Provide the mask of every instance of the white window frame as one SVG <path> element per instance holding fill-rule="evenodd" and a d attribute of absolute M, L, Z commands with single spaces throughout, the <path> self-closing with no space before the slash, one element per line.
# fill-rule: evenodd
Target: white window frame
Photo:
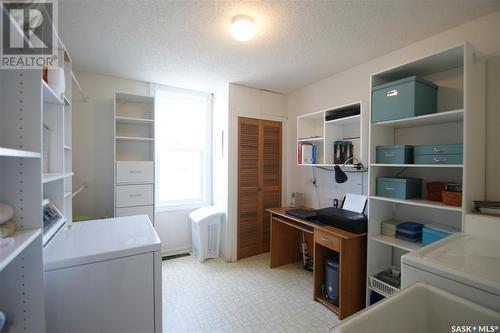
<path fill-rule="evenodd" d="M 213 132 L 213 94 L 204 92 L 155 84 L 150 84 L 150 92 L 152 96 L 156 96 L 156 91 L 160 90 L 170 93 L 175 93 L 203 97 L 207 99 L 207 121 L 206 148 L 206 175 L 204 181 L 204 200 L 193 202 L 180 202 L 167 204 L 159 201 L 159 194 L 160 186 L 158 182 L 155 186 L 155 210 L 159 212 L 166 211 L 188 210 L 197 208 L 212 204 L 212 175 L 213 155 L 212 157 L 213 142 L 212 138 Z M 157 144 L 155 144 L 155 179 L 159 180 L 159 149 L 157 149 Z M 155 97 L 155 134 L 158 130 L 160 125 L 158 121 L 157 113 L 161 112 L 157 106 L 157 100 Z"/>

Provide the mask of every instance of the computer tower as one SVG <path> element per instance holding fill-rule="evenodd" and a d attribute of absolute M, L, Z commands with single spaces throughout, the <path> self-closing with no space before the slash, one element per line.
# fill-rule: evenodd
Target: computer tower
<path fill-rule="evenodd" d="M 325 288 L 324 287 L 325 295 L 326 299 L 330 302 L 337 306 L 338 306 L 339 302 L 339 262 L 338 257 L 333 257 L 325 260 L 325 278 L 324 282 Z"/>

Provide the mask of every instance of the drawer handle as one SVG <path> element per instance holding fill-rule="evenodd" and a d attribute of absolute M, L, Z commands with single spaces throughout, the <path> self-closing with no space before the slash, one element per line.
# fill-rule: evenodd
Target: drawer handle
<path fill-rule="evenodd" d="M 386 95 L 388 96 L 386 97 L 391 97 L 396 96 L 398 95 L 398 91 L 399 90 L 396 89 L 388 91 Z"/>
<path fill-rule="evenodd" d="M 395 155 L 395 153 L 393 152 L 385 152 L 385 157 L 394 157 Z"/>
<path fill-rule="evenodd" d="M 320 236 L 320 239 L 323 241 L 328 242 L 332 242 L 332 240 L 327 238 L 323 236 Z"/>
<path fill-rule="evenodd" d="M 141 194 L 131 194 L 128 196 L 132 198 L 136 197 L 140 197 L 143 195 Z"/>
<path fill-rule="evenodd" d="M 447 161 L 448 160 L 444 157 L 438 158 L 440 157 L 435 157 L 434 160 L 436 163 L 442 163 Z"/>
<path fill-rule="evenodd" d="M 433 146 L 433 151 L 436 152 L 444 152 L 448 149 L 446 147 L 440 146 L 435 146 L 434 148 Z"/>
<path fill-rule="evenodd" d="M 385 189 L 389 191 L 394 191 L 395 189 L 395 187 L 391 186 L 386 186 Z"/>
<path fill-rule="evenodd" d="M 143 172 L 140 170 L 130 170 L 129 173 L 134 174 L 139 174 Z"/>

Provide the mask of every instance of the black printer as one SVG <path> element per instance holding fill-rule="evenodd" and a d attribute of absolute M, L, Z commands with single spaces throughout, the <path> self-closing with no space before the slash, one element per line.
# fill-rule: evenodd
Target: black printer
<path fill-rule="evenodd" d="M 329 225 L 333 227 L 337 228 L 354 233 L 359 234 L 367 232 L 367 218 L 365 214 L 358 213 L 353 211 L 346 210 L 341 208 L 327 207 L 316 211 L 318 215 L 316 219 L 321 223 Z"/>

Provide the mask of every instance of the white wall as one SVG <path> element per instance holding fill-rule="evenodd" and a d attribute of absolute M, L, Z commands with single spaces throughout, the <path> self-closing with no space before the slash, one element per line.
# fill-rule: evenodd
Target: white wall
<path fill-rule="evenodd" d="M 297 191 L 306 193 L 306 205 L 317 207 L 323 206 L 327 203 L 329 198 L 337 197 L 341 198 L 347 189 L 336 185 L 330 180 L 333 176 L 331 172 L 318 170 L 318 189 L 312 185 L 311 168 L 297 166 L 295 161 L 296 151 L 296 116 L 347 104 L 360 100 L 364 103 L 362 120 L 363 132 L 366 136 L 363 145 L 363 163 L 367 162 L 368 107 L 370 92 L 370 74 L 452 47 L 467 40 L 484 55 L 494 54 L 500 51 L 500 39 L 498 33 L 500 29 L 500 12 L 496 12 L 439 34 L 332 76 L 302 88 L 288 95 L 286 100 L 288 121 L 287 126 L 287 194 Z M 487 144 L 488 148 L 487 161 L 487 177 L 486 186 L 487 198 L 494 200 L 500 200 L 500 157 L 498 153 L 498 147 L 500 143 L 500 111 L 498 91 L 500 90 L 500 60 L 496 59 L 488 60 L 488 100 L 487 113 L 488 121 Z M 359 179 L 352 178 L 350 185 L 359 190 Z"/>
<path fill-rule="evenodd" d="M 113 216 L 113 138 L 113 106 L 114 90 L 144 95 L 149 95 L 149 83 L 92 73 L 75 71 L 76 76 L 88 98 L 89 102 L 84 102 L 79 99 L 74 87 L 73 120 L 73 169 L 75 174 L 73 184 L 76 189 L 84 182 L 88 183 L 89 187 L 73 200 L 73 210 L 75 215 L 87 215 L 93 218 L 101 218 Z M 155 227 L 162 242 L 162 251 L 164 255 L 184 253 L 191 249 L 191 231 L 188 217 L 189 209 L 179 211 L 157 212 L 155 218 Z"/>
<path fill-rule="evenodd" d="M 216 90 L 214 97 L 213 130 L 213 172 L 212 193 L 213 205 L 226 213 L 222 221 L 221 226 L 220 256 L 226 260 L 230 261 L 228 233 L 227 213 L 228 209 L 228 129 L 229 119 L 228 84 Z"/>

